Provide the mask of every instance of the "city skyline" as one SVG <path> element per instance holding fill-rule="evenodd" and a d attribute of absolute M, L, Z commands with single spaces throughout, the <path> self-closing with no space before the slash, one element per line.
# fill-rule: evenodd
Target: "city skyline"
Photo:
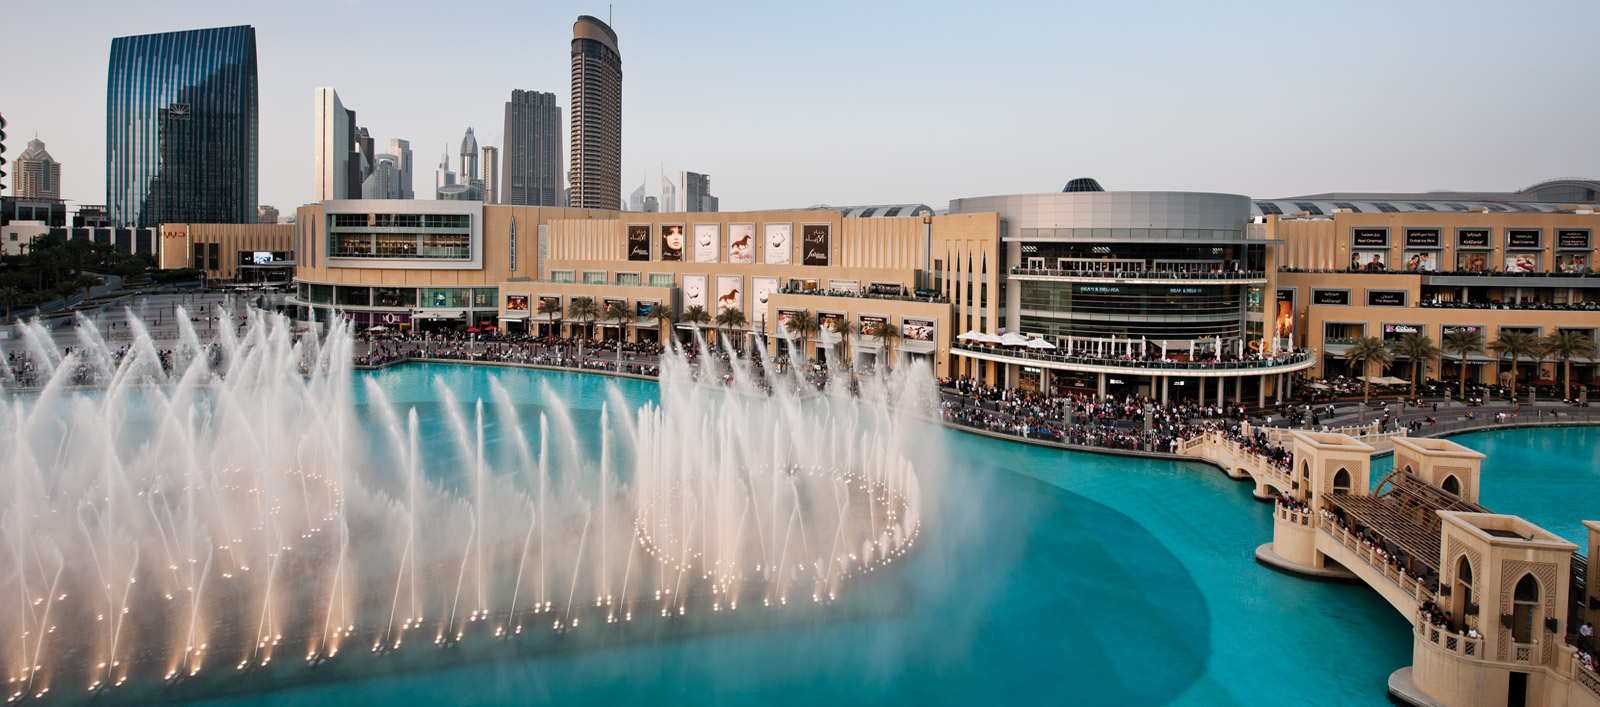
<path fill-rule="evenodd" d="M 1553 176 L 1591 176 L 1600 157 L 1600 138 L 1581 128 L 1600 99 L 1564 87 L 1560 72 L 1528 72 L 1528 65 L 1581 66 L 1588 44 L 1581 28 L 1600 17 L 1600 6 L 1550 1 L 1508 13 L 1498 4 L 1305 14 L 1270 6 L 1172 7 L 1153 19 L 1124 9 L 1011 6 L 997 10 L 931 9 L 921 14 L 835 5 L 795 8 L 617 6 L 610 19 L 630 57 L 624 105 L 623 175 L 654 173 L 658 164 L 692 165 L 716 176 L 724 210 L 779 208 L 822 203 L 920 202 L 939 207 L 960 195 L 1056 191 L 1071 176 L 1096 176 L 1110 189 L 1205 189 L 1268 197 L 1346 190 L 1513 190 Z M 286 209 L 305 201 L 313 151 L 307 100 L 317 85 L 338 86 L 376 137 L 427 145 L 459 141 L 463 125 L 478 127 L 483 145 L 505 146 L 500 127 L 505 96 L 515 87 L 567 96 L 571 22 L 583 13 L 606 19 L 603 8 L 574 5 L 546 9 L 495 3 L 476 16 L 459 17 L 415 3 L 393 7 L 293 5 L 268 13 L 177 2 L 161 13 L 94 2 L 96 11 L 35 3 L 10 13 L 19 23 L 65 29 L 18 37 L 18 52 L 45 51 L 60 57 L 54 83 L 0 81 L 0 99 L 17 143 L 36 134 L 64 166 L 62 197 L 77 204 L 99 204 L 105 191 L 104 112 L 105 69 L 114 37 L 244 24 L 257 27 L 261 98 L 261 202 Z M 484 47 L 517 46 L 517 51 L 484 50 L 485 71 L 465 75 L 405 49 L 440 33 L 468 31 L 485 32 Z M 339 61 L 352 22 L 390 39 L 358 47 L 373 61 Z M 419 96 L 450 96 L 429 110 L 417 110 Z M 1013 51 L 989 51 L 999 41 Z"/>

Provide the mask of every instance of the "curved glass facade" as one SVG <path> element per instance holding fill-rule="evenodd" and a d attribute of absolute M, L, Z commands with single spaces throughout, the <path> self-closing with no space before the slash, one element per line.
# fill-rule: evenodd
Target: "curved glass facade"
<path fill-rule="evenodd" d="M 110 220 L 123 227 L 150 227 L 165 223 L 251 223 L 256 219 L 258 159 L 258 101 L 256 44 L 253 26 L 230 27 L 115 38 L 111 47 L 107 93 L 107 207 Z"/>

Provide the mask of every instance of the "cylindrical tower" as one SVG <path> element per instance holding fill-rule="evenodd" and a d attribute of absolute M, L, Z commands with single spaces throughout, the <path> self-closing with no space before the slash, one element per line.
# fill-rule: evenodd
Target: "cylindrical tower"
<path fill-rule="evenodd" d="M 592 16 L 579 16 L 574 26 L 571 57 L 570 192 L 568 205 L 574 207 L 618 210 L 621 206 L 620 168 L 621 164 L 621 60 L 615 32 L 605 23 Z"/>

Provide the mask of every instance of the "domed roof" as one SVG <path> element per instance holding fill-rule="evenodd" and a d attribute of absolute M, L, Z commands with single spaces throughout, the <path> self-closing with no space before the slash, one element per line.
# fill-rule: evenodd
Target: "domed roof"
<path fill-rule="evenodd" d="M 473 129 L 469 127 L 466 132 L 461 145 L 461 154 L 476 154 L 479 148 L 474 135 Z"/>
<path fill-rule="evenodd" d="M 1104 192 L 1103 187 L 1093 178 L 1076 178 L 1069 181 L 1064 188 L 1062 192 Z"/>

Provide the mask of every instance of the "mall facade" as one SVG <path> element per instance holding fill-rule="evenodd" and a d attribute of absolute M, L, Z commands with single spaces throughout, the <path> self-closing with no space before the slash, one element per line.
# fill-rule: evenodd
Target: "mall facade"
<path fill-rule="evenodd" d="M 1036 389 L 1262 404 L 1292 393 L 1294 377 L 1350 373 L 1341 355 L 1354 337 L 1426 333 L 1437 343 L 1455 328 L 1474 327 L 1491 343 L 1501 329 L 1525 329 L 1541 335 L 1568 328 L 1594 337 L 1600 322 L 1591 237 L 1600 219 L 1588 205 L 1518 205 L 1472 202 L 1388 204 L 1300 204 L 1208 192 L 1103 192 L 1092 180 L 1074 180 L 1068 191 L 956 199 L 945 214 L 863 218 L 828 209 L 678 214 L 500 205 L 451 201 L 347 200 L 302 206 L 282 248 L 294 260 L 293 312 L 307 322 L 351 319 L 356 325 L 427 331 L 493 327 L 509 334 L 593 335 L 639 342 L 692 334 L 680 317 L 691 308 L 741 310 L 747 323 L 720 333 L 779 352 L 793 346 L 824 362 L 923 359 L 941 376 L 974 376 L 996 384 Z M 583 321 L 565 314 L 578 297 L 625 307 L 630 318 Z M 1491 383 L 1500 372 L 1492 356 L 1468 356 L 1468 378 Z M 1453 380 L 1462 363 L 1450 354 L 1426 364 L 1425 375 Z M 1556 364 L 1520 361 L 1523 381 L 1558 376 Z M 1574 381 L 1594 381 L 1595 361 L 1573 359 Z M 793 333 L 785 323 L 802 310 L 821 326 Z M 657 304 L 676 315 L 666 324 L 646 315 Z M 1385 372 L 1404 377 L 1411 366 L 1403 358 Z M 887 340 L 869 335 L 881 323 L 897 333 Z M 839 320 L 850 324 L 843 341 L 831 331 Z"/>

